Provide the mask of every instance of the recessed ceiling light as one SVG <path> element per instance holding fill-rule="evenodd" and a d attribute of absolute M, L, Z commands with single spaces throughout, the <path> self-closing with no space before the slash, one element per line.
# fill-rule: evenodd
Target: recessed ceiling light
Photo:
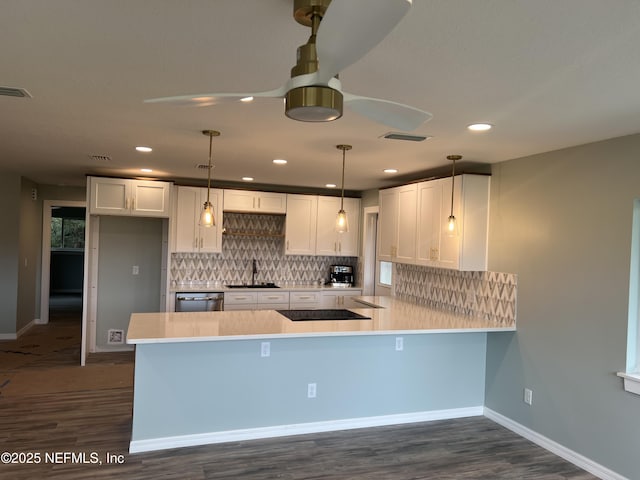
<path fill-rule="evenodd" d="M 275 164 L 281 165 L 289 163 L 284 159 L 274 159 L 273 162 Z"/>
<path fill-rule="evenodd" d="M 488 123 L 475 123 L 467 126 L 467 129 L 471 131 L 480 132 L 487 131 L 489 130 L 494 126 Z"/>
<path fill-rule="evenodd" d="M 332 183 L 327 183 L 325 186 L 325 187 L 330 188 L 336 188 L 337 185 Z"/>
<path fill-rule="evenodd" d="M 152 169 L 146 168 L 141 168 L 140 171 L 146 173 L 152 173 L 153 171 Z"/>
<path fill-rule="evenodd" d="M 152 148 L 147 146 L 136 146 L 135 149 L 140 152 L 144 152 L 147 153 L 152 151 Z"/>
<path fill-rule="evenodd" d="M 241 180 L 249 182 L 254 181 L 254 178 L 252 177 L 246 176 L 241 178 L 243 179 Z"/>
<path fill-rule="evenodd" d="M 245 102 L 246 103 L 250 102 L 254 100 L 254 97 L 252 96 L 248 96 L 240 99 L 241 102 Z"/>
<path fill-rule="evenodd" d="M 391 174 L 398 173 L 398 170 L 394 168 L 388 168 L 383 170 L 384 173 Z"/>

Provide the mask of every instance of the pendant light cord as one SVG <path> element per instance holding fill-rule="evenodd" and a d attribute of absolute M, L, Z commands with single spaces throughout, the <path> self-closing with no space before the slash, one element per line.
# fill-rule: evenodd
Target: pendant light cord
<path fill-rule="evenodd" d="M 209 155 L 208 176 L 207 197 L 207 206 L 210 202 L 210 184 L 211 180 L 212 160 L 212 145 L 213 133 L 209 133 L 209 140 L 210 138 L 209 147 Z"/>
<path fill-rule="evenodd" d="M 345 161 L 346 149 L 342 149 L 343 153 L 342 171 L 341 192 L 341 208 L 339 209 L 343 210 L 344 196 L 344 186 L 345 166 Z"/>
<path fill-rule="evenodd" d="M 453 161 L 452 174 L 452 185 L 451 202 L 451 206 L 450 215 L 453 216 L 454 195 L 455 175 L 455 167 L 456 157 L 451 160 Z"/>

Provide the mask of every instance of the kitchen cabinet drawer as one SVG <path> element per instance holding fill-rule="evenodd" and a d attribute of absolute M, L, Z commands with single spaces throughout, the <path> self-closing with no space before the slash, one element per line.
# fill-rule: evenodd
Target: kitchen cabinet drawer
<path fill-rule="evenodd" d="M 290 292 L 290 304 L 319 304 L 320 300 L 320 292 Z"/>
<path fill-rule="evenodd" d="M 254 309 L 257 310 L 288 310 L 289 308 L 289 303 L 266 303 L 264 304 L 257 304 Z"/>
<path fill-rule="evenodd" d="M 363 305 L 357 302 L 353 301 L 353 297 L 362 296 L 362 290 L 351 290 L 347 291 L 340 291 L 322 292 L 322 308 L 326 308 L 330 309 L 334 308 L 338 309 L 347 308 L 363 308 Z"/>
<path fill-rule="evenodd" d="M 258 304 L 258 292 L 252 291 L 248 292 L 225 292 L 224 298 L 225 310 L 230 310 L 233 308 L 227 308 L 228 306 L 239 305 Z"/>
<path fill-rule="evenodd" d="M 290 296 L 289 292 L 258 292 L 258 304 L 284 304 L 288 305 Z"/>

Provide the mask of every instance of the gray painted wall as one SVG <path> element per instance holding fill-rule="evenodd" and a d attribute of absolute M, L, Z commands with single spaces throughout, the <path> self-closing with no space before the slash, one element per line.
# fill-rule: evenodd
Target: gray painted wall
<path fill-rule="evenodd" d="M 18 331 L 36 319 L 39 315 L 41 262 L 42 226 L 42 208 L 37 199 L 32 199 L 32 190 L 37 188 L 37 184 L 22 177 L 21 182 L 20 203 L 18 281 L 18 288 L 17 319 L 16 326 Z"/>
<path fill-rule="evenodd" d="M 260 340 L 253 340 L 137 345 L 132 441 L 248 428 L 460 408 L 483 406 L 486 333 L 465 334 L 404 335 L 404 351 L 395 352 L 395 335 L 271 339 L 271 357 L 260 358 Z M 317 398 L 307 398 L 307 383 L 317 383 Z"/>
<path fill-rule="evenodd" d="M 5 208 L 3 214 L 3 226 L 0 230 L 0 334 L 12 335 L 16 333 L 18 282 L 19 236 L 20 212 L 19 208 Z M 0 176 L 0 204 L 7 206 L 15 206 L 19 204 L 20 199 L 21 183 L 20 176 L 1 171 Z"/>
<path fill-rule="evenodd" d="M 107 349 L 113 346 L 107 344 L 108 329 L 121 329 L 126 333 L 131 312 L 156 312 L 160 310 L 162 252 L 162 231 L 163 219 L 153 218 L 106 216 L 101 216 L 99 228 L 99 245 L 96 329 L 96 346 L 101 349 Z M 133 275 L 131 269 L 136 264 L 139 268 L 139 275 Z"/>
<path fill-rule="evenodd" d="M 639 479 L 637 457 L 640 447 L 640 397 L 624 392 L 621 381 L 614 373 L 625 369 L 628 294 L 633 200 L 640 197 L 640 134 L 509 161 L 493 167 L 490 219 L 489 270 L 518 274 L 517 335 L 489 334 L 487 351 L 486 406 L 631 479 Z M 533 406 L 527 406 L 522 400 L 524 386 L 533 389 Z"/>

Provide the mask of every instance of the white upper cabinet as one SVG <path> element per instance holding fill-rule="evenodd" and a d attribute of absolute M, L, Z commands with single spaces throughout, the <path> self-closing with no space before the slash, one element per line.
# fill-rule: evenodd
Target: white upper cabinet
<path fill-rule="evenodd" d="M 280 193 L 265 192 L 242 190 L 234 190 L 224 189 L 224 211 L 251 213 L 264 213 L 283 214 L 287 212 L 286 194 Z"/>
<path fill-rule="evenodd" d="M 415 235 L 417 215 L 417 188 L 416 183 L 404 186 L 381 190 L 379 200 L 379 239 L 378 256 L 379 260 L 393 261 L 401 263 L 410 263 L 415 260 L 416 250 L 416 239 Z"/>
<path fill-rule="evenodd" d="M 117 215 L 155 217 L 169 217 L 170 211 L 170 193 L 172 184 L 167 182 L 95 177 L 90 177 L 90 203 L 89 210 L 90 214 L 103 215 Z"/>
<path fill-rule="evenodd" d="M 397 250 L 398 216 L 398 191 L 396 187 L 379 191 L 379 210 L 378 233 L 378 260 L 392 261 L 396 258 Z"/>
<path fill-rule="evenodd" d="M 209 199 L 212 205 L 216 225 L 209 227 L 203 227 L 199 225 L 201 211 L 207 198 L 207 188 L 181 186 L 176 188 L 177 192 L 177 203 L 175 224 L 176 242 L 173 251 L 180 252 L 190 252 L 217 253 L 222 251 L 222 226 L 223 220 L 221 204 L 222 206 L 223 191 L 219 189 L 211 189 Z"/>
<path fill-rule="evenodd" d="M 285 254 L 294 255 L 316 255 L 316 237 L 317 219 L 318 197 L 313 195 L 298 195 L 288 194 L 286 200 L 287 209 L 285 231 Z"/>
<path fill-rule="evenodd" d="M 469 271 L 484 271 L 487 267 L 488 212 L 490 177 L 485 175 L 456 175 L 453 199 L 453 213 L 457 221 L 457 230 L 452 234 L 448 231 L 447 224 L 451 209 L 451 178 L 444 178 L 380 191 L 379 236 L 378 259 L 390 261 Z"/>
<path fill-rule="evenodd" d="M 349 232 L 339 233 L 335 231 L 336 217 L 341 205 L 341 199 L 337 197 L 318 196 L 318 201 L 316 255 L 337 256 L 358 256 L 360 213 L 360 199 L 356 198 L 344 198 L 344 209 L 347 214 Z"/>

